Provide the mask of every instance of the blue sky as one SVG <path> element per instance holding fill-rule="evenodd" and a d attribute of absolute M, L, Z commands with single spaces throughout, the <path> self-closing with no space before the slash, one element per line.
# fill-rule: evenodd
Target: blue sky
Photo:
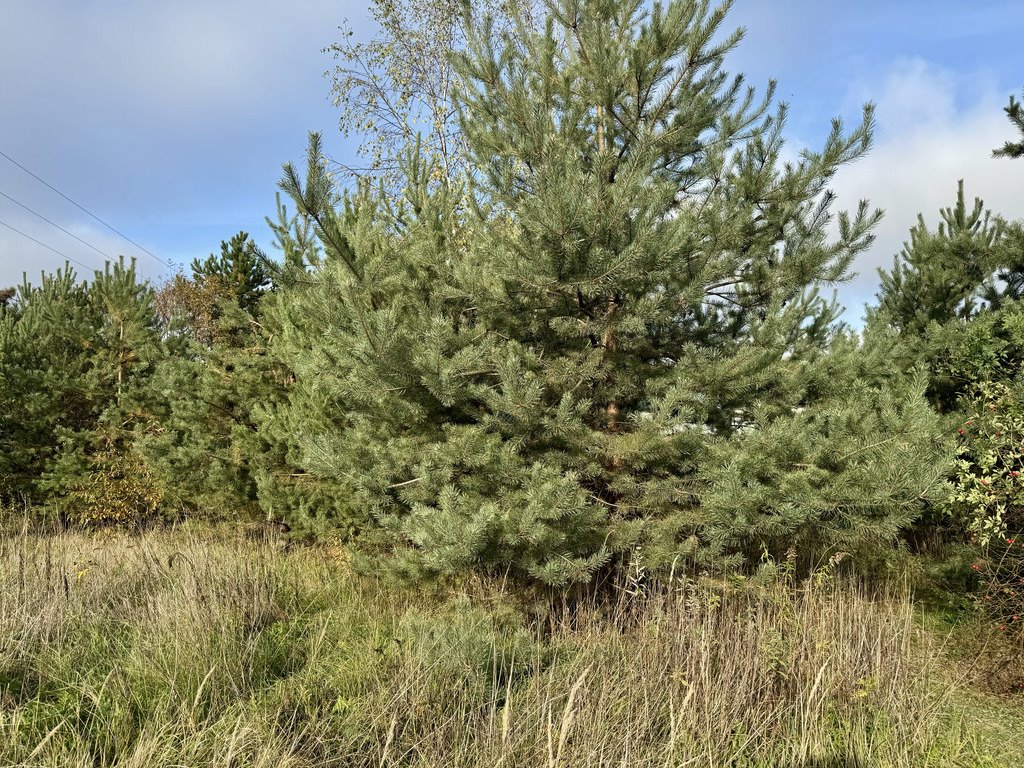
<path fill-rule="evenodd" d="M 308 130 L 323 131 L 329 153 L 344 161 L 355 148 L 340 136 L 324 73 L 332 63 L 320 50 L 338 38 L 337 27 L 348 18 L 358 34 L 370 32 L 363 2 L 315 0 L 3 0 L 0 16 L 0 149 L 165 261 L 182 264 L 218 249 L 220 241 L 245 228 L 268 250 L 270 237 L 263 218 L 271 213 L 282 162 L 301 159 Z M 834 184 L 842 207 L 853 207 L 862 196 L 888 211 L 875 246 L 857 265 L 860 276 L 840 291 L 853 317 L 875 291 L 875 266 L 890 264 L 920 210 L 932 221 L 938 208 L 951 202 L 957 178 L 966 178 L 968 195 L 980 195 L 995 212 L 1024 217 L 1024 162 L 991 160 L 989 152 L 1012 134 L 1002 111 L 1009 94 L 1024 89 L 1024 4 L 1017 0 L 952 1 L 926 0 L 737 0 L 729 21 L 747 27 L 747 37 L 730 59 L 732 71 L 744 72 L 755 85 L 777 78 L 780 98 L 790 103 L 793 148 L 818 146 L 834 114 L 855 120 L 864 100 L 878 102 L 877 144 L 869 157 L 842 172 Z M 170 270 L 104 228 L 0 156 L 0 190 L 108 254 L 138 255 L 143 273 L 156 279 Z M 0 286 L 57 267 L 62 258 L 0 226 Z M 92 267 L 101 265 L 103 257 L 0 195 L 0 220 Z"/>

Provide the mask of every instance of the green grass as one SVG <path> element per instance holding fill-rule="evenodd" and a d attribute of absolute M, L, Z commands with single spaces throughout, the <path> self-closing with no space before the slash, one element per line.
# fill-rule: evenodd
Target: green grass
<path fill-rule="evenodd" d="M 797 589 L 785 582 L 739 587 L 684 584 L 609 601 L 556 606 L 503 593 L 496 584 L 472 583 L 420 592 L 392 589 L 353 575 L 342 560 L 321 549 L 285 549 L 279 541 L 164 533 L 136 537 L 14 536 L 0 542 L 0 765 L 57 767 L 286 766 L 744 766 L 1014 766 L 1022 725 L 1011 698 L 978 697 L 935 628 L 925 630 L 906 598 L 870 596 L 827 580 Z"/>

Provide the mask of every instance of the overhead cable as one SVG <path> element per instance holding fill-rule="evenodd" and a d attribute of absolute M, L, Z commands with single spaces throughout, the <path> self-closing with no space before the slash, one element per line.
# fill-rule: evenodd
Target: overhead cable
<path fill-rule="evenodd" d="M 110 255 L 79 237 L 68 230 L 2 191 L 0 191 L 0 196 L 4 197 L 45 222 L 56 228 L 100 254 L 106 259 L 111 261 L 115 260 Z"/>
<path fill-rule="evenodd" d="M 147 249 L 77 202 L 69 197 L 13 158 L 0 150 L 0 155 L 72 204 L 101 224 L 157 261 L 169 268 L 173 269 L 172 265 Z"/>
<path fill-rule="evenodd" d="M 5 227 L 64 258 L 68 261 L 88 270 L 92 268 L 77 260 L 25 233 L 0 219 L 0 225 Z"/>

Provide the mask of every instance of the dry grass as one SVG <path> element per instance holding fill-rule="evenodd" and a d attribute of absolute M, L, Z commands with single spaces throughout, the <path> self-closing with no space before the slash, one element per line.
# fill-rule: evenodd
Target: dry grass
<path fill-rule="evenodd" d="M 797 589 L 782 582 L 736 589 L 683 586 L 618 601 L 551 611 L 527 610 L 502 594 L 481 589 L 439 597 L 391 590 L 357 578 L 318 550 L 284 551 L 278 543 L 154 533 L 132 538 L 21 535 L 0 540 L 0 765 L 59 768 L 209 766 L 544 766 L 965 766 L 967 737 L 948 725 L 931 680 L 936 656 L 923 642 L 908 601 L 870 597 L 827 581 Z"/>

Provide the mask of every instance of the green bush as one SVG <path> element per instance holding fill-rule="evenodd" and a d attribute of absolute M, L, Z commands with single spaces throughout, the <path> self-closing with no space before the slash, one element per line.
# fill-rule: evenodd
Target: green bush
<path fill-rule="evenodd" d="M 1024 405 L 1018 385 L 999 382 L 984 382 L 976 385 L 974 396 L 962 415 L 968 416 L 956 430 L 958 454 L 955 461 L 948 504 L 950 512 L 977 544 L 984 546 L 1005 537 L 1007 531 L 1024 531 Z"/>

